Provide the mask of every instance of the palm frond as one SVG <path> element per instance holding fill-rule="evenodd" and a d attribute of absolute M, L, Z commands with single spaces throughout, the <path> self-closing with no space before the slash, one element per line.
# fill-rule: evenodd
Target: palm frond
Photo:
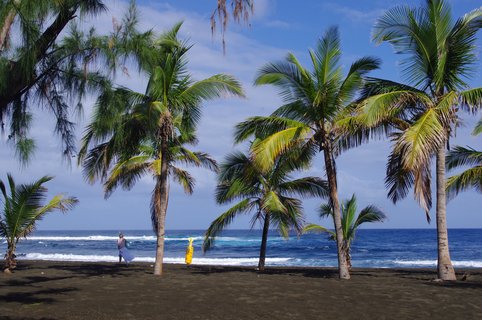
<path fill-rule="evenodd" d="M 280 190 L 290 194 L 296 194 L 302 197 L 319 197 L 325 199 L 329 197 L 329 193 L 328 182 L 320 178 L 314 177 L 305 177 L 285 182 L 280 185 Z"/>
<path fill-rule="evenodd" d="M 429 162 L 436 149 L 446 140 L 446 131 L 438 116 L 437 110 L 432 108 L 426 111 L 415 123 L 402 133 L 394 147 L 394 151 L 398 153 L 404 153 L 403 162 L 404 168 L 410 170 L 416 170 L 420 167 Z"/>
<path fill-rule="evenodd" d="M 335 239 L 336 237 L 335 232 L 331 230 L 316 224 L 307 224 L 303 229 L 303 233 L 327 233 L 331 236 L 329 237 Z"/>
<path fill-rule="evenodd" d="M 482 153 L 470 147 L 455 146 L 447 155 L 446 160 L 447 169 L 451 170 L 457 167 L 464 166 L 469 166 L 469 165 L 473 166 L 482 165 Z"/>
<path fill-rule="evenodd" d="M 256 117 L 251 117 L 244 121 L 236 125 L 235 130 L 234 137 L 235 143 L 239 143 L 244 141 L 252 137 L 258 138 L 262 139 L 271 135 L 281 130 L 287 129 L 293 127 L 299 127 L 304 125 L 302 122 L 294 120 L 288 118 L 284 118 L 275 116 L 264 117 L 260 116 L 254 116 Z"/>
<path fill-rule="evenodd" d="M 460 192 L 472 189 L 478 193 L 482 193 L 482 165 L 478 165 L 474 167 L 466 170 L 460 174 L 452 176 L 447 179 L 446 188 L 448 194 L 448 198 L 450 199 L 456 196 Z"/>
<path fill-rule="evenodd" d="M 331 204 L 327 203 L 322 203 L 324 204 L 321 204 L 318 210 L 319 216 L 321 218 L 333 217 L 333 208 Z"/>
<path fill-rule="evenodd" d="M 229 75 L 222 74 L 218 74 L 194 83 L 180 94 L 179 99 L 188 101 L 209 100 L 229 95 L 241 97 L 245 97 L 245 94 L 239 81 L 235 78 Z"/>
<path fill-rule="evenodd" d="M 364 76 L 370 71 L 378 69 L 381 63 L 380 59 L 373 57 L 363 57 L 353 62 L 348 73 L 339 89 L 338 97 L 339 101 L 343 101 L 344 104 L 351 102 L 352 99 L 354 99 L 357 92 L 361 87 L 364 82 Z"/>
<path fill-rule="evenodd" d="M 280 197 L 274 192 L 273 191 L 269 191 L 262 199 L 261 204 L 261 209 L 262 211 L 271 213 L 274 212 L 287 212 L 287 208 L 284 205 Z"/>
<path fill-rule="evenodd" d="M 171 170 L 173 178 L 183 187 L 186 194 L 192 194 L 195 182 L 194 178 L 185 170 L 180 169 L 175 167 L 171 167 Z"/>
<path fill-rule="evenodd" d="M 461 102 L 459 105 L 467 111 L 471 113 L 475 113 L 480 110 L 480 109 L 482 105 L 482 88 L 478 87 L 480 88 L 475 88 L 464 91 L 460 93 Z"/>
<path fill-rule="evenodd" d="M 136 182 L 144 176 L 151 166 L 151 164 L 144 155 L 137 157 L 131 158 L 123 162 L 119 162 L 113 169 L 104 183 L 104 196 L 106 199 L 110 197 L 113 192 L 119 186 L 126 190 L 130 190 L 134 186 Z"/>
<path fill-rule="evenodd" d="M 269 136 L 268 137 L 252 146 L 253 153 L 255 154 L 255 163 L 263 170 L 267 170 L 273 165 L 274 159 L 282 153 L 298 143 L 305 141 L 311 131 L 310 127 L 302 126 L 297 127 L 292 127 L 275 133 Z"/>
<path fill-rule="evenodd" d="M 208 154 L 204 152 L 193 152 L 183 147 L 179 148 L 179 154 L 176 159 L 176 161 L 196 166 L 197 167 L 202 167 L 210 170 L 216 172 L 218 171 L 218 166 L 216 160 L 214 159 Z"/>
<path fill-rule="evenodd" d="M 370 205 L 361 210 L 358 216 L 354 225 L 354 228 L 356 228 L 360 225 L 364 223 L 378 222 L 382 222 L 387 218 L 385 213 L 377 207 L 373 205 Z"/>
<path fill-rule="evenodd" d="M 221 232 L 225 227 L 229 225 L 238 214 L 242 213 L 246 213 L 252 210 L 256 206 L 256 202 L 251 202 L 250 199 L 244 199 L 229 209 L 214 220 L 208 228 L 204 236 L 203 248 L 203 252 L 206 252 L 214 246 L 215 238 L 219 232 Z"/>
<path fill-rule="evenodd" d="M 472 133 L 472 135 L 474 135 L 475 136 L 480 134 L 481 132 L 482 134 L 482 117 L 477 123 Z"/>

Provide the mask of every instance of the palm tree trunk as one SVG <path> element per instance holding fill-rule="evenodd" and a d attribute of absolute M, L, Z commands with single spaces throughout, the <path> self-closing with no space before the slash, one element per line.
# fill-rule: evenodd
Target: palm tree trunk
<path fill-rule="evenodd" d="M 5 256 L 5 265 L 4 270 L 6 270 L 10 271 L 16 268 L 15 250 L 16 248 L 15 244 L 8 244 L 7 247 L 7 252 Z"/>
<path fill-rule="evenodd" d="M 352 267 L 351 260 L 350 248 L 345 244 L 344 251 L 345 249 L 345 255 L 348 267 L 348 268 L 350 271 Z"/>
<path fill-rule="evenodd" d="M 436 186 L 437 190 L 436 209 L 437 236 L 438 246 L 438 278 L 442 280 L 456 280 L 456 278 L 453 266 L 451 262 L 448 243 L 448 233 L 446 219 L 446 192 L 445 185 L 446 187 L 445 174 L 445 142 L 438 149 L 436 156 Z"/>
<path fill-rule="evenodd" d="M 343 249 L 343 244 L 344 240 L 343 235 L 341 217 L 341 211 L 338 197 L 336 177 L 336 173 L 334 165 L 334 160 L 332 154 L 332 150 L 331 143 L 327 142 L 324 148 L 324 152 L 325 166 L 330 194 L 330 200 L 332 204 L 333 208 L 333 217 L 335 228 L 337 247 L 338 258 L 339 278 L 348 280 L 350 279 L 350 275 L 346 257 L 345 252 Z"/>
<path fill-rule="evenodd" d="M 268 233 L 269 229 L 270 219 L 269 213 L 266 213 L 265 216 L 263 229 L 261 246 L 260 249 L 260 254 L 258 267 L 259 271 L 264 271 L 265 267 L 265 262 L 266 252 Z"/>
<path fill-rule="evenodd" d="M 167 159 L 163 156 L 163 160 L 161 164 L 161 171 L 157 181 L 158 187 L 156 195 L 159 198 L 155 200 L 158 207 L 156 211 L 157 217 L 157 233 L 156 256 L 155 264 L 154 269 L 154 275 L 162 275 L 163 269 L 164 244 L 165 238 L 165 224 L 168 204 L 169 192 L 168 169 L 168 163 Z M 162 156 L 166 154 L 165 152 L 162 152 Z"/>

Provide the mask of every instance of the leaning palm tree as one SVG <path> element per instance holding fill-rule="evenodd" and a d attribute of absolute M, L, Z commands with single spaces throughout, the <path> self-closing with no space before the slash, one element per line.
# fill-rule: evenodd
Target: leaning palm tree
<path fill-rule="evenodd" d="M 206 232 L 203 247 L 204 251 L 208 250 L 214 245 L 215 237 L 232 222 L 235 217 L 241 214 L 253 213 L 252 227 L 258 220 L 263 226 L 258 267 L 260 271 L 264 271 L 268 232 L 270 227 L 274 225 L 281 235 L 287 238 L 291 229 L 300 234 L 302 228 L 303 218 L 301 201 L 293 196 L 297 195 L 301 196 L 328 197 L 328 190 L 326 181 L 313 177 L 307 177 L 295 179 L 291 178 L 290 174 L 305 167 L 309 158 L 305 154 L 299 153 L 283 154 L 276 159 L 272 167 L 268 170 L 262 170 L 252 158 L 245 154 L 238 152 L 229 155 L 222 165 L 218 178 L 218 185 L 216 189 L 216 199 L 219 204 L 223 204 L 235 201 L 239 201 L 213 221 Z"/>
<path fill-rule="evenodd" d="M 474 148 L 457 146 L 449 152 L 446 158 L 446 163 L 448 170 L 450 170 L 462 166 L 472 165 L 473 167 L 466 170 L 459 174 L 449 177 L 447 181 L 447 186 L 446 186 L 449 198 L 453 197 L 460 192 L 472 188 L 482 194 L 482 152 L 472 149 Z M 482 118 L 478 123 L 472 134 L 477 135 L 482 132 Z"/>
<path fill-rule="evenodd" d="M 402 84 L 373 78 L 365 93 L 369 98 L 362 103 L 362 126 L 383 127 L 390 132 L 394 145 L 388 162 L 386 184 L 389 191 L 389 197 L 395 202 L 405 197 L 413 185 L 416 199 L 429 217 L 429 211 L 431 207 L 431 161 L 434 156 L 436 160 L 436 216 L 438 243 L 438 277 L 443 280 L 455 280 L 455 273 L 450 259 L 446 218 L 445 163 L 445 154 L 449 139 L 458 122 L 458 110 L 473 112 L 479 108 L 482 103 L 482 88 L 469 89 L 465 79 L 469 77 L 477 61 L 475 49 L 476 33 L 482 25 L 482 8 L 477 9 L 454 21 L 448 4 L 442 0 L 428 0 L 419 8 L 401 6 L 390 9 L 376 22 L 373 35 L 374 40 L 379 43 L 386 41 L 393 45 L 396 53 L 408 55 L 407 59 L 402 61 L 404 72 L 409 84 Z"/>
<path fill-rule="evenodd" d="M 357 207 L 355 194 L 350 200 L 346 200 L 341 204 L 343 236 L 344 240 L 342 249 L 344 250 L 349 268 L 352 268 L 351 259 L 351 245 L 355 238 L 356 232 L 361 225 L 365 223 L 382 222 L 386 219 L 386 215 L 379 209 L 376 206 L 370 205 L 361 210 L 357 215 L 356 213 Z M 316 224 L 310 224 L 304 227 L 304 232 L 324 232 L 329 234 L 329 240 L 336 240 L 336 234 L 331 230 Z M 320 206 L 319 213 L 320 218 L 333 217 L 333 208 L 328 204 L 324 204 Z"/>
<path fill-rule="evenodd" d="M 221 74 L 196 82 L 192 80 L 186 67 L 186 55 L 190 46 L 178 40 L 177 36 L 181 23 L 164 34 L 154 44 L 154 54 L 146 57 L 143 67 L 149 78 L 147 88 L 144 94 L 124 88 L 108 88 L 101 95 L 97 101 L 92 122 L 88 127 L 83 138 L 79 159 L 84 169 L 84 175 L 92 182 L 99 179 L 104 182 L 106 198 L 119 186 L 129 190 L 144 174 L 150 174 L 154 180 L 155 184 L 151 200 L 151 215 L 154 232 L 157 236 L 156 258 L 154 274 L 161 275 L 164 250 L 165 222 L 169 195 L 169 176 L 181 183 L 188 194 L 192 192 L 194 181 L 188 172 L 176 166 L 178 163 L 206 167 L 216 171 L 216 162 L 205 153 L 188 151 L 186 144 L 196 144 L 196 126 L 200 118 L 202 102 L 225 95 L 243 96 L 243 92 L 239 84 L 233 77 Z"/>
<path fill-rule="evenodd" d="M 55 210 L 59 210 L 65 212 L 71 209 L 78 201 L 75 197 L 66 197 L 61 194 L 54 196 L 48 203 L 44 205 L 48 189 L 43 185 L 54 177 L 45 176 L 31 184 L 22 184 L 17 186 L 12 176 L 8 174 L 8 180 L 9 194 L 7 191 L 7 187 L 1 179 L 0 182 L 0 187 L 3 197 L 3 208 L 0 217 L 0 237 L 6 239 L 7 245 L 7 251 L 5 255 L 5 264 L 4 271 L 11 272 L 16 266 L 16 261 L 15 257 L 16 246 L 20 239 L 26 237 L 35 230 L 36 224 L 41 219 L 47 214 Z"/>
<path fill-rule="evenodd" d="M 351 145 L 350 139 L 342 139 L 338 122 L 345 117 L 358 90 L 362 86 L 364 76 L 370 71 L 378 68 L 380 60 L 370 57 L 363 57 L 352 64 L 347 74 L 343 76 L 340 61 L 341 55 L 340 40 L 337 28 L 333 27 L 326 31 L 324 35 L 319 41 L 316 49 L 309 51 L 312 64 L 311 71 L 302 66 L 298 60 L 293 54 L 289 54 L 285 61 L 268 64 L 259 71 L 255 84 L 260 85 L 270 84 L 279 88 L 285 104 L 276 110 L 270 117 L 252 117 L 237 126 L 236 141 L 242 141 L 254 134 L 266 138 L 254 147 L 254 152 L 258 161 L 263 169 L 269 168 L 278 155 L 296 145 L 301 145 L 314 151 L 323 152 L 325 169 L 330 191 L 330 203 L 334 209 L 334 221 L 338 252 L 339 274 L 341 279 L 350 279 L 349 272 L 344 251 L 342 250 L 343 238 L 336 172 L 335 157 L 344 149 Z"/>

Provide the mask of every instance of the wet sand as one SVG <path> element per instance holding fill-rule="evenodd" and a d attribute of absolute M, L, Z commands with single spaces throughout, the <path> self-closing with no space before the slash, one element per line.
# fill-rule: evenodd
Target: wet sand
<path fill-rule="evenodd" d="M 435 269 L 353 269 L 351 281 L 338 280 L 335 268 L 269 268 L 266 273 L 259 274 L 252 268 L 232 267 L 165 265 L 163 277 L 153 277 L 151 264 L 133 264 L 128 267 L 111 263 L 20 261 L 17 271 L 11 275 L 0 273 L 0 319 L 327 319 L 482 319 L 482 269 L 458 270 L 458 278 L 468 272 L 467 280 L 445 283 L 435 282 Z"/>

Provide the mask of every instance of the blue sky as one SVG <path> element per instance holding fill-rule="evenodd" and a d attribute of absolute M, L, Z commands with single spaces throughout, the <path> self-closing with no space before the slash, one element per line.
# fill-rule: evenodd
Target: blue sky
<path fill-rule="evenodd" d="M 401 4 L 419 5 L 420 1 L 382 1 L 378 0 L 346 1 L 303 1 L 255 0 L 255 13 L 248 26 L 231 23 L 226 35 L 227 53 L 223 55 L 219 34 L 213 38 L 210 31 L 210 16 L 216 0 L 179 0 L 175 1 L 138 1 L 142 28 L 152 28 L 159 33 L 182 19 L 181 37 L 189 38 L 194 45 L 190 53 L 188 66 L 197 80 L 222 72 L 234 75 L 242 82 L 247 94 L 247 99 L 217 100 L 206 104 L 199 129 L 200 142 L 194 149 L 208 152 L 220 162 L 227 153 L 243 147 L 232 145 L 232 129 L 235 124 L 252 115 L 268 115 L 282 102 L 274 89 L 269 87 L 251 87 L 257 69 L 267 62 L 283 59 L 290 51 L 307 66 L 307 50 L 315 46 L 317 40 L 329 26 L 338 25 L 342 39 L 343 63 L 347 68 L 354 59 L 373 54 L 383 60 L 382 68 L 371 75 L 398 81 L 402 80 L 398 65 L 400 59 L 387 44 L 377 46 L 370 41 L 371 28 L 377 17 L 390 7 Z M 18 182 L 29 182 L 46 174 L 55 175 L 55 179 L 48 184 L 51 195 L 64 192 L 79 198 L 80 204 L 69 214 L 53 213 L 38 224 L 38 229 L 113 229 L 117 230 L 136 229 L 150 229 L 149 205 L 153 181 L 148 177 L 141 179 L 131 191 L 117 190 L 108 200 L 104 200 L 101 184 L 90 185 L 83 179 L 80 168 L 73 162 L 71 167 L 61 161 L 59 141 L 52 133 L 53 120 L 41 113 L 36 113 L 32 135 L 37 139 L 38 151 L 28 168 L 21 168 L 14 158 L 14 151 L 6 144 L 4 135 L 0 143 L 0 165 L 3 169 L 1 178 L 6 179 L 6 172 L 11 172 Z M 410 195 L 395 206 L 387 199 L 384 184 L 385 165 L 390 146 L 387 141 L 375 141 L 362 147 L 348 151 L 337 159 L 341 199 L 346 199 L 356 192 L 359 208 L 374 203 L 388 214 L 388 222 L 370 226 L 380 228 L 433 228 L 435 224 L 427 225 L 424 214 Z M 205 170 L 193 170 L 197 183 L 193 196 L 186 196 L 179 187 L 172 184 L 167 220 L 167 229 L 203 229 L 228 207 L 216 205 L 214 199 L 215 175 Z M 482 228 L 481 195 L 466 191 L 448 204 L 448 228 Z M 86 26 L 94 24 L 99 32 L 112 30 L 112 17 L 122 18 L 127 1 L 106 1 L 110 12 L 83 22 Z M 472 118 L 466 117 L 465 127 L 459 129 L 453 143 L 482 149 L 481 138 L 469 134 L 480 115 Z M 135 90 L 144 91 L 146 80 L 132 70 L 129 77 L 121 76 L 116 81 Z M 451 0 L 455 18 L 475 8 L 481 2 L 469 0 Z M 306 221 L 332 226 L 330 220 L 319 221 L 314 210 L 321 200 L 307 200 L 305 204 Z M 89 117 L 93 101 L 92 97 L 85 101 L 84 119 L 79 119 L 78 136 Z M 316 159 L 313 168 L 305 174 L 323 176 L 322 157 Z M 482 86 L 481 63 L 470 83 L 475 87 Z M 250 218 L 246 216 L 235 221 L 231 228 L 248 228 Z M 477 35 L 482 39 L 482 31 Z"/>

